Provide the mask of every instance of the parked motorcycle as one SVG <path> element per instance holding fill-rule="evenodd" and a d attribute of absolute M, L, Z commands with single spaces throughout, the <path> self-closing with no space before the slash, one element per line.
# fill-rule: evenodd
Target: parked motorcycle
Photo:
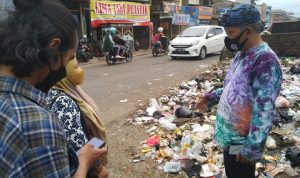
<path fill-rule="evenodd" d="M 136 39 L 135 38 L 134 43 L 135 51 L 139 51 L 140 45 L 139 41 Z"/>
<path fill-rule="evenodd" d="M 127 44 L 124 45 L 125 50 L 123 56 L 122 54 L 121 58 L 117 58 L 116 55 L 116 54 L 113 48 L 107 53 L 106 57 L 106 61 L 108 65 L 112 65 L 116 63 L 115 62 L 119 61 L 123 61 L 126 60 L 127 62 L 131 62 L 133 58 L 133 55 Z"/>
<path fill-rule="evenodd" d="M 160 53 L 161 54 L 167 55 L 168 54 L 168 50 L 169 42 L 168 38 L 163 36 L 164 37 L 160 37 L 160 40 L 157 42 L 153 44 L 151 45 L 153 45 L 152 48 L 152 53 L 153 57 L 157 57 Z"/>
<path fill-rule="evenodd" d="M 92 56 L 91 51 L 89 47 L 85 44 L 80 44 L 77 49 L 76 53 L 76 57 L 77 59 L 82 61 L 87 62 L 92 58 L 93 58 L 93 54 Z"/>

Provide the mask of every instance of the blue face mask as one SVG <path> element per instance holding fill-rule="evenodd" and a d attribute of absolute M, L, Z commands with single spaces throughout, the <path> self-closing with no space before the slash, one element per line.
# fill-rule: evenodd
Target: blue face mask
<path fill-rule="evenodd" d="M 246 30 L 245 30 L 241 32 L 239 36 L 233 39 L 231 39 L 227 37 L 225 37 L 224 42 L 227 49 L 232 52 L 240 51 L 244 46 L 246 43 L 248 39 L 245 39 L 244 42 L 241 43 L 239 42 L 241 37 Z"/>

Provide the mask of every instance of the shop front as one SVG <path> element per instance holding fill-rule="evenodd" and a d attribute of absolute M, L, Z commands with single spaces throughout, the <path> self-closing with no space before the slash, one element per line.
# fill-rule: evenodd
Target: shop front
<path fill-rule="evenodd" d="M 124 40 L 128 42 L 129 47 L 134 50 L 135 43 L 137 40 L 142 48 L 148 48 L 150 43 L 150 34 L 149 34 L 151 26 L 150 19 L 150 9 L 149 4 L 144 4 L 131 2 L 105 1 L 95 0 L 91 0 L 90 4 L 91 24 L 93 36 L 93 41 L 95 41 L 96 46 L 94 52 L 95 56 L 102 56 L 102 44 L 106 29 L 111 27 L 115 27 L 119 31 L 120 35 Z"/>

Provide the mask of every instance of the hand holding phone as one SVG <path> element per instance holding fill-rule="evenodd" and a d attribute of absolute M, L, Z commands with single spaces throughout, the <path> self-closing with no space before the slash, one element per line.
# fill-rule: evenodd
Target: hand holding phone
<path fill-rule="evenodd" d="M 90 144 L 94 146 L 94 148 L 103 148 L 105 145 L 106 144 L 105 141 L 102 140 L 98 138 L 95 137 L 91 139 L 87 144 Z"/>

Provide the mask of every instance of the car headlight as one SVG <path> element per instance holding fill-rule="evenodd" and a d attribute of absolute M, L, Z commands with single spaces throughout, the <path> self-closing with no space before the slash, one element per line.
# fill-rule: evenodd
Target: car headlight
<path fill-rule="evenodd" d="M 199 44 L 199 41 L 195 41 L 190 45 L 194 46 Z"/>

